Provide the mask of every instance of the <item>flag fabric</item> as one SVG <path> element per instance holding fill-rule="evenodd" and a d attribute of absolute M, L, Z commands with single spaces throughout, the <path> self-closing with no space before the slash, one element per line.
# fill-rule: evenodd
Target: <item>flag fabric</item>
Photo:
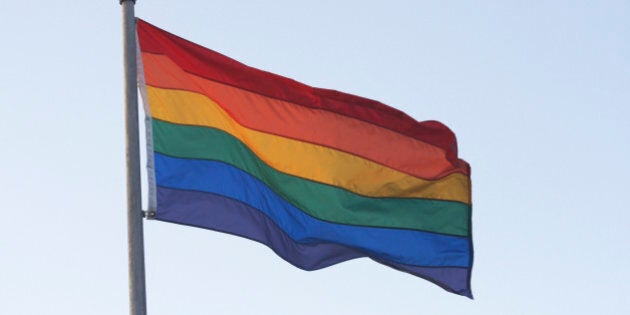
<path fill-rule="evenodd" d="M 354 258 L 367 257 L 379 263 L 426 279 L 453 293 L 471 297 L 470 279 L 473 256 L 471 229 L 471 197 L 470 168 L 466 162 L 458 158 L 455 136 L 447 127 L 436 121 L 418 122 L 402 112 L 376 101 L 332 90 L 314 88 L 284 77 L 250 67 L 158 28 L 142 20 L 137 20 L 139 81 L 147 116 L 147 134 L 149 177 L 149 209 L 155 212 L 154 219 L 229 233 L 260 242 L 290 263 L 305 270 L 315 270 Z"/>

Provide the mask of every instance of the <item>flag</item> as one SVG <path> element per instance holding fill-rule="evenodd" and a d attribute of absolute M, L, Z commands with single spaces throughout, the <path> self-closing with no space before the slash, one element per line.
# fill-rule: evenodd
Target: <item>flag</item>
<path fill-rule="evenodd" d="M 250 67 L 158 28 L 142 20 L 137 20 L 139 81 L 147 116 L 147 135 L 149 174 L 149 207 L 155 219 L 229 233 L 260 242 L 290 263 L 304 270 L 315 270 L 348 260 L 363 257 L 428 280 L 453 293 L 471 297 L 470 278 L 473 256 L 471 229 L 471 201 L 470 168 L 466 162 L 458 158 L 455 136 L 447 127 L 436 121 L 419 122 L 400 111 L 376 101 L 336 91 L 312 87 L 281 76 Z"/>

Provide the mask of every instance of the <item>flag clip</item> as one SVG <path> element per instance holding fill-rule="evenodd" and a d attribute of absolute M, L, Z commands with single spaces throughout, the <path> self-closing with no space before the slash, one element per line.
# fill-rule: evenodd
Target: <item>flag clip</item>
<path fill-rule="evenodd" d="M 143 209 L 142 214 L 143 212 L 143 217 L 147 219 L 151 219 L 155 218 L 156 213 L 154 212 L 156 211 L 144 211 Z"/>

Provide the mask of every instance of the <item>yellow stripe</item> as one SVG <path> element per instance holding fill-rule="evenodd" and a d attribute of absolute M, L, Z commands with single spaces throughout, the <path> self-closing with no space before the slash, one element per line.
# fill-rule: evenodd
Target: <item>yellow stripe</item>
<path fill-rule="evenodd" d="M 318 182 L 340 187 L 364 196 L 381 197 L 411 197 L 457 201 L 470 204 L 469 191 L 469 180 L 465 175 L 456 173 L 434 181 L 421 179 L 351 154 L 326 147 L 261 132 L 243 127 L 234 120 L 216 103 L 204 95 L 186 91 L 155 88 L 147 86 L 151 114 L 154 118 L 180 124 L 211 127 L 225 131 L 244 143 L 263 161 L 278 171 Z"/>

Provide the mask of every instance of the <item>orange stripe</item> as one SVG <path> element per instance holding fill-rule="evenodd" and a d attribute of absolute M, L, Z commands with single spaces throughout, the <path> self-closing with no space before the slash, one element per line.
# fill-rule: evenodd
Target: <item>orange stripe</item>
<path fill-rule="evenodd" d="M 203 94 L 217 103 L 242 125 L 252 129 L 321 145 L 354 154 L 413 176 L 425 179 L 438 179 L 453 173 L 464 172 L 455 168 L 447 161 L 444 151 L 437 147 L 363 121 L 321 110 L 301 106 L 202 78 L 184 71 L 166 56 L 147 53 L 142 53 L 143 62 L 145 67 L 145 80 L 148 85 L 165 88 L 186 90 Z M 356 140 L 369 138 L 369 142 Z"/>

